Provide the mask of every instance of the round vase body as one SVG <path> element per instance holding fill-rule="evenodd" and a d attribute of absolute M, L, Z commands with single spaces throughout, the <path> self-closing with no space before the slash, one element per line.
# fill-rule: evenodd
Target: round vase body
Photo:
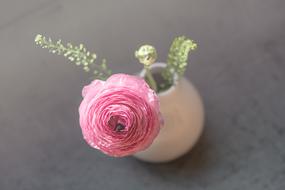
<path fill-rule="evenodd" d="M 203 129 L 204 117 L 204 113 L 202 101 L 199 94 L 193 85 L 187 79 L 182 77 L 177 83 L 167 90 L 163 92 L 158 94 L 160 101 L 160 110 L 162 114 L 164 120 L 164 124 L 161 129 L 158 135 L 150 147 L 143 151 L 139 152 L 134 155 L 138 159 L 149 162 L 166 162 L 171 161 L 185 154 L 192 148 L 199 138 L 201 134 Z M 153 67 L 161 67 L 166 65 L 162 63 L 156 63 Z"/>

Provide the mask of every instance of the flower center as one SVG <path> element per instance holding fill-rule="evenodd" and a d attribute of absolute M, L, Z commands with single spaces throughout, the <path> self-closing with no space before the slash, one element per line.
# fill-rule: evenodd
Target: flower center
<path fill-rule="evenodd" d="M 119 132 L 125 129 L 125 124 L 124 126 L 121 122 L 120 124 L 119 117 L 117 116 L 111 116 L 110 120 L 108 121 L 109 127 L 113 129 L 114 131 Z"/>
<path fill-rule="evenodd" d="M 125 129 L 125 126 L 119 123 L 118 123 L 115 128 L 115 131 L 118 132 L 123 131 L 121 130 Z"/>

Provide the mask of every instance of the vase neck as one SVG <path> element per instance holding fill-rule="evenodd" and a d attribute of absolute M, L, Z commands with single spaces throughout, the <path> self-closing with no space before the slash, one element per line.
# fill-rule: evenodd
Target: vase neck
<path fill-rule="evenodd" d="M 164 70 L 167 65 L 166 63 L 155 63 L 150 66 L 150 68 L 151 72 L 156 83 L 158 88 L 157 93 L 160 94 L 166 93 L 166 92 L 170 90 L 176 85 L 178 81 L 177 79 L 177 75 L 175 74 L 174 73 L 173 80 L 172 84 L 167 80 L 164 78 L 163 73 Z M 142 71 L 140 74 L 140 76 L 144 78 L 147 82 L 146 74 L 146 70 L 142 70 Z"/>

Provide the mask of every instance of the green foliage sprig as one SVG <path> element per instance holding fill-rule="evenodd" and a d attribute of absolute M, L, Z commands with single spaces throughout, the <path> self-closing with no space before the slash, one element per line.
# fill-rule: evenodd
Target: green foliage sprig
<path fill-rule="evenodd" d="M 188 64 L 187 62 L 188 58 L 188 55 L 191 50 L 195 50 L 197 48 L 197 44 L 192 40 L 185 37 L 185 36 L 182 36 L 175 38 L 171 46 L 168 54 L 167 65 L 162 74 L 162 76 L 169 82 L 167 83 L 173 84 L 173 78 L 174 74 L 177 74 L 179 78 L 180 77 L 183 76 L 184 73 Z"/>
<path fill-rule="evenodd" d="M 110 69 L 108 69 L 105 58 L 104 58 L 100 64 L 95 64 L 95 61 L 97 57 L 95 53 L 91 53 L 87 51 L 83 44 L 78 45 L 80 46 L 75 46 L 70 43 L 67 43 L 65 47 L 60 40 L 53 42 L 50 37 L 49 39 L 39 34 L 35 37 L 35 43 L 39 45 L 43 48 L 45 48 L 49 50 L 49 52 L 67 57 L 70 61 L 75 63 L 78 66 L 83 66 L 83 69 L 87 72 L 89 72 L 92 68 L 93 70 L 93 74 L 96 76 L 94 77 L 103 80 L 107 79 L 111 74 L 112 73 Z"/>

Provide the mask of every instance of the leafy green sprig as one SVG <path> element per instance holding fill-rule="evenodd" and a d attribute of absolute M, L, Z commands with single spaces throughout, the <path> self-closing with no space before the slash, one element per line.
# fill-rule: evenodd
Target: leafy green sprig
<path fill-rule="evenodd" d="M 95 78 L 103 80 L 107 79 L 112 73 L 110 69 L 107 66 L 106 61 L 104 58 L 101 63 L 97 64 L 96 65 L 95 61 L 97 57 L 95 53 L 91 53 L 85 48 L 83 44 L 78 45 L 80 46 L 75 46 L 70 43 L 67 43 L 65 47 L 60 40 L 53 42 L 50 37 L 49 39 L 39 34 L 35 37 L 35 43 L 39 45 L 43 48 L 45 48 L 49 50 L 49 52 L 67 57 L 70 61 L 75 63 L 78 66 L 83 66 L 83 69 L 87 72 L 88 72 L 92 69 L 93 69 L 93 73 L 95 77 Z"/>
<path fill-rule="evenodd" d="M 174 76 L 176 74 L 180 77 L 184 75 L 186 68 L 188 64 L 187 59 L 188 61 L 188 55 L 191 50 L 195 50 L 197 48 L 197 44 L 192 40 L 185 37 L 186 36 L 181 36 L 176 38 L 175 38 L 171 46 L 168 54 L 167 65 L 162 74 L 164 78 L 169 84 L 173 84 Z"/>

